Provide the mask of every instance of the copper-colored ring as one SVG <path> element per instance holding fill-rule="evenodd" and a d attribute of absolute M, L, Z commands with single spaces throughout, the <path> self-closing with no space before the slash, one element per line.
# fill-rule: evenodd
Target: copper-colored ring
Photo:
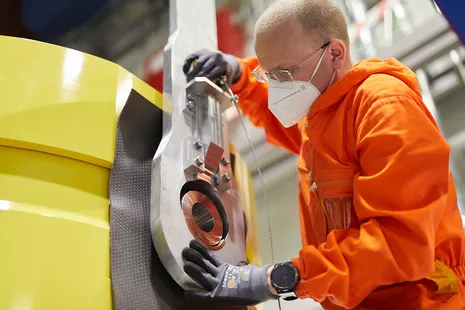
<path fill-rule="evenodd" d="M 224 245 L 223 232 L 223 224 L 221 216 L 216 207 L 210 199 L 203 194 L 197 191 L 189 191 L 182 198 L 181 204 L 187 225 L 194 238 L 211 248 L 217 249 Z M 208 231 L 201 228 L 198 223 L 198 219 L 194 217 L 193 208 L 197 203 L 204 206 L 206 212 L 207 208 L 210 215 L 204 214 L 204 219 L 213 220 L 213 225 L 212 229 Z M 209 219 L 206 217 L 210 216 Z"/>

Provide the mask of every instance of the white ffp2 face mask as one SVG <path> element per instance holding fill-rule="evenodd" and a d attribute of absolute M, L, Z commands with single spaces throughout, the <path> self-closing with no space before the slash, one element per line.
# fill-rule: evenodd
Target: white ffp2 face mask
<path fill-rule="evenodd" d="M 325 48 L 309 81 L 307 82 L 297 81 L 281 82 L 271 79 L 268 83 L 268 108 L 281 123 L 286 128 L 291 127 L 297 123 L 308 114 L 310 109 L 313 104 L 321 95 L 320 91 L 311 83 L 320 66 L 326 51 L 326 48 Z M 334 73 L 329 85 L 331 85 L 335 77 Z"/>
<path fill-rule="evenodd" d="M 297 123 L 308 114 L 309 110 L 312 105 L 321 95 L 319 90 L 312 84 L 308 82 L 301 82 L 297 81 L 289 82 L 279 82 L 275 80 L 269 80 L 268 97 L 268 108 L 285 128 L 291 127 Z"/>

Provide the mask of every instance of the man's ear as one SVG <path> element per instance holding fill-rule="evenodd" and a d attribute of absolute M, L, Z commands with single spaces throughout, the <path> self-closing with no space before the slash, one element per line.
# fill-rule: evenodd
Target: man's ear
<path fill-rule="evenodd" d="M 328 48 L 331 56 L 332 58 L 332 65 L 334 70 L 336 71 L 342 68 L 345 59 L 347 55 L 347 49 L 343 41 L 339 40 L 333 40 Z"/>

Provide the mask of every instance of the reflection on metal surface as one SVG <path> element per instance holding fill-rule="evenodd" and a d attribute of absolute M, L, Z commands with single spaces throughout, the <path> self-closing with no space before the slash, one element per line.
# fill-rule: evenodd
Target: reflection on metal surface
<path fill-rule="evenodd" d="M 433 6 L 437 11 L 439 14 L 442 14 L 442 12 L 435 1 L 436 0 L 429 0 L 431 1 Z"/>
<path fill-rule="evenodd" d="M 217 249 L 221 246 L 224 246 L 227 235 L 228 235 L 229 225 L 228 217 L 221 201 L 214 191 L 214 188 L 208 183 L 204 181 L 194 181 L 185 184 L 181 192 L 181 206 L 188 227 L 193 237 L 200 241 L 212 249 Z"/>
<path fill-rule="evenodd" d="M 465 65 L 464 65 L 460 56 L 456 49 L 450 51 L 450 56 L 453 62 L 456 67 L 458 73 L 463 83 L 465 83 Z"/>
<path fill-rule="evenodd" d="M 204 231 L 207 232 L 211 232 L 215 226 L 213 216 L 210 211 L 208 207 L 201 203 L 195 203 L 192 207 L 192 215 L 196 224 Z"/>

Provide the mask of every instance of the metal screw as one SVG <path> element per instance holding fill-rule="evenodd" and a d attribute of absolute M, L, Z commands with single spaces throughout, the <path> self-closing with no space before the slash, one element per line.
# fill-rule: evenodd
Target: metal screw
<path fill-rule="evenodd" d="M 201 158 L 200 156 L 196 158 L 195 161 L 194 161 L 197 166 L 201 166 L 204 162 L 202 156 Z"/>
<path fill-rule="evenodd" d="M 203 143 L 199 140 L 198 140 L 194 142 L 194 147 L 198 150 L 202 148 L 203 147 Z"/>
<path fill-rule="evenodd" d="M 221 164 L 224 166 L 226 166 L 230 163 L 229 162 L 224 156 L 221 160 Z"/>
<path fill-rule="evenodd" d="M 194 109 L 194 102 L 192 100 L 188 100 L 186 105 L 187 109 L 192 110 Z"/>
<path fill-rule="evenodd" d="M 218 186 L 220 182 L 219 181 L 219 177 L 217 175 L 213 175 L 211 178 L 212 182 L 215 186 Z"/>
<path fill-rule="evenodd" d="M 225 173 L 222 177 L 223 182 L 225 182 L 225 183 L 230 181 L 231 179 L 228 173 Z"/>

